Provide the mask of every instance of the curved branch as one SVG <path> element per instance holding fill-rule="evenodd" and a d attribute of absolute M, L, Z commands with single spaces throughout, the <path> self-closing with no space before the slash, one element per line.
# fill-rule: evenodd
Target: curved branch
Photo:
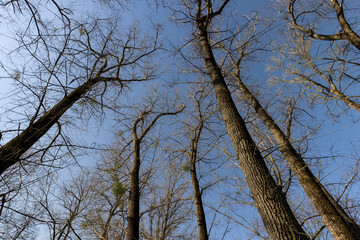
<path fill-rule="evenodd" d="M 304 28 L 303 26 L 299 25 L 296 19 L 294 12 L 294 5 L 297 0 L 290 0 L 288 7 L 288 12 L 290 16 L 293 27 L 315 39 L 326 41 L 346 40 L 358 49 L 360 50 L 360 36 L 355 33 L 346 19 L 344 13 L 343 9 L 342 4 L 339 4 L 337 0 L 329 0 L 332 4 L 333 7 L 337 14 L 337 18 L 342 31 L 336 34 L 320 34 L 316 33 L 310 28 Z"/>

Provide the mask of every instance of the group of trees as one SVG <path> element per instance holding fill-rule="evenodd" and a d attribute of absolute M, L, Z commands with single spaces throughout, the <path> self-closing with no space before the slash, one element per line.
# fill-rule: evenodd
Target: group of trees
<path fill-rule="evenodd" d="M 192 0 L 132 2 L 120 1 L 95 1 L 91 2 L 13 0 L 1 2 L 3 31 L 2 62 L 2 80 L 11 83 L 2 97 L 0 163 L 1 184 L 0 227 L 1 239 L 186 239 L 345 239 L 360 239 L 358 192 L 358 163 L 356 136 L 352 136 L 352 150 L 347 155 L 335 154 L 330 147 L 315 153 L 318 135 L 330 124 L 339 125 L 346 118 L 358 122 L 360 107 L 358 91 L 360 38 L 357 19 L 358 3 L 333 0 L 281 0 L 258 12 L 241 13 L 244 3 L 232 0 Z M 347 174 L 343 179 L 337 164 L 346 161 L 342 166 Z M 315 118 L 326 115 L 323 127 Z M 145 8 L 150 8 L 151 18 L 144 17 Z M 165 16 L 170 21 L 159 25 Z"/>

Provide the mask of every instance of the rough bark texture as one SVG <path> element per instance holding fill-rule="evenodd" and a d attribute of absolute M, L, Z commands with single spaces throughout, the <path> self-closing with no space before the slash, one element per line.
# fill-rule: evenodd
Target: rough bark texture
<path fill-rule="evenodd" d="M 212 49 L 209 42 L 207 30 L 205 24 L 198 19 L 197 26 L 199 30 L 200 43 L 205 62 L 216 96 L 219 108 L 222 114 L 223 120 L 235 150 L 239 162 L 244 174 L 255 203 L 265 226 L 271 239 L 276 240 L 303 239 L 309 239 L 301 227 L 294 215 L 280 187 L 276 184 L 267 167 L 261 154 L 252 139 L 247 129 L 245 124 L 236 107 L 219 68 L 213 55 Z"/>
<path fill-rule="evenodd" d="M 201 192 L 197 175 L 196 171 L 197 149 L 198 144 L 200 136 L 203 126 L 203 122 L 201 121 L 197 129 L 194 130 L 194 136 L 191 142 L 190 153 L 190 172 L 193 190 L 197 221 L 198 225 L 198 229 L 199 235 L 198 239 L 201 240 L 208 240 L 208 236 L 206 222 L 205 212 L 203 206 Z"/>
<path fill-rule="evenodd" d="M 43 136 L 60 118 L 74 103 L 80 99 L 82 95 L 88 91 L 97 83 L 96 79 L 90 79 L 85 83 L 74 90 L 68 95 L 66 96 L 47 112 L 37 120 L 29 125 L 24 131 L 0 148 L 0 175 L 8 168 L 16 163 L 20 162 L 20 157 Z"/>
<path fill-rule="evenodd" d="M 237 73 L 235 77 L 239 86 L 247 99 L 248 99 L 255 110 L 263 122 L 269 129 L 279 145 L 280 150 L 287 161 L 291 169 L 299 180 L 303 188 L 322 218 L 324 223 L 331 233 L 334 239 L 351 240 L 356 240 L 360 239 L 360 230 L 358 225 L 350 218 L 336 201 L 332 197 L 312 173 L 306 163 L 293 147 L 289 140 L 271 117 L 261 105 L 247 87 L 243 83 L 239 77 L 239 73 Z"/>

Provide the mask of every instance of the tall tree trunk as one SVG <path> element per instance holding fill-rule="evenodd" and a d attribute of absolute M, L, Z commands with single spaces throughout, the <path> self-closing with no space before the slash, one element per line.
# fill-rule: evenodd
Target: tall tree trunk
<path fill-rule="evenodd" d="M 126 235 L 126 240 L 139 240 L 140 231 L 140 198 L 139 175 L 141 162 L 140 151 L 140 146 L 143 139 L 150 130 L 155 124 L 159 118 L 163 116 L 170 115 L 175 115 L 181 112 L 185 107 L 185 106 L 177 111 L 173 112 L 166 112 L 158 114 L 146 128 L 138 136 L 137 131 L 137 126 L 140 122 L 144 120 L 144 116 L 150 112 L 144 111 L 138 119 L 136 119 L 132 127 L 133 149 L 133 165 L 130 174 L 129 204 L 128 213 Z"/>
<path fill-rule="evenodd" d="M 305 162 L 293 147 L 289 139 L 288 138 L 258 101 L 248 88 L 244 84 L 239 76 L 239 66 L 236 66 L 237 70 L 235 77 L 239 86 L 247 99 L 248 99 L 262 121 L 270 130 L 278 144 L 281 152 L 288 163 L 291 169 L 299 180 L 303 188 L 322 218 L 324 223 L 331 233 L 334 239 L 349 240 L 360 240 L 360 229 L 353 219 L 350 218 L 343 209 L 333 198 L 313 174 Z"/>
<path fill-rule="evenodd" d="M 206 222 L 205 212 L 203 206 L 201 192 L 197 175 L 196 171 L 197 149 L 200 136 L 203 126 L 203 122 L 201 118 L 199 125 L 195 130 L 194 128 L 194 135 L 192 141 L 191 139 L 190 155 L 189 153 L 190 161 L 190 172 L 193 190 L 197 221 L 198 224 L 199 240 L 208 240 L 208 236 Z"/>
<path fill-rule="evenodd" d="M 89 79 L 87 82 L 73 90 L 70 94 L 66 96 L 61 100 L 53 107 L 37 120 L 29 125 L 26 129 L 17 136 L 0 148 L 0 175 L 10 167 L 20 161 L 21 156 L 43 136 L 47 133 L 47 132 L 60 118 L 66 111 L 98 82 L 97 79 Z"/>
<path fill-rule="evenodd" d="M 140 159 L 140 141 L 135 132 L 133 130 L 133 139 L 134 143 L 133 152 L 133 166 L 130 175 L 130 186 L 129 201 L 128 214 L 127 225 L 127 229 L 126 240 L 139 240 L 139 233 L 140 215 L 139 211 L 140 205 L 140 194 L 139 181 Z"/>
<path fill-rule="evenodd" d="M 205 62 L 216 96 L 219 108 L 222 114 L 224 123 L 235 150 L 237 158 L 243 171 L 250 190 L 257 208 L 265 226 L 271 239 L 278 240 L 301 239 L 309 239 L 295 217 L 281 189 L 275 182 L 269 171 L 259 150 L 250 135 L 243 120 L 238 111 L 234 103 L 230 92 L 226 84 L 220 69 L 216 63 L 208 37 L 207 29 L 203 21 L 198 18 L 197 25 L 199 32 L 200 44 Z"/>

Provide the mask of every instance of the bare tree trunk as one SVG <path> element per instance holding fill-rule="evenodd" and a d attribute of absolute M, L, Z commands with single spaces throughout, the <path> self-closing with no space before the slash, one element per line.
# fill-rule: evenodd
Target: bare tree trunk
<path fill-rule="evenodd" d="M 201 132 L 203 127 L 203 121 L 201 118 L 198 126 L 194 131 L 194 135 L 192 141 L 191 139 L 190 156 L 190 173 L 191 177 L 194 196 L 194 200 L 195 204 L 197 221 L 198 224 L 199 240 L 208 240 L 208 236 L 207 229 L 205 213 L 203 206 L 201 192 L 197 175 L 196 170 L 197 150 Z"/>
<path fill-rule="evenodd" d="M 109 214 L 104 225 L 104 228 L 101 235 L 103 239 L 107 240 L 108 238 L 108 233 L 110 229 L 110 225 L 111 221 L 115 214 L 116 209 L 118 208 L 119 202 L 118 202 L 119 200 L 117 199 L 113 207 L 112 205 L 111 208 L 109 212 Z"/>
<path fill-rule="evenodd" d="M 331 233 L 334 239 L 353 240 L 360 240 L 360 229 L 353 219 L 351 219 L 337 202 L 333 198 L 313 174 L 305 162 L 293 147 L 288 138 L 258 101 L 256 98 L 245 85 L 239 77 L 239 66 L 236 66 L 237 70 L 235 77 L 239 86 L 247 99 L 248 99 L 262 121 L 270 130 L 278 144 L 281 152 L 288 163 L 291 169 L 299 180 L 303 188 L 322 218 L 324 223 Z"/>
<path fill-rule="evenodd" d="M 275 182 L 269 171 L 261 154 L 251 137 L 242 118 L 239 113 L 234 103 L 221 71 L 216 62 L 209 42 L 207 30 L 204 21 L 210 17 L 209 15 L 202 18 L 198 15 L 197 20 L 197 25 L 199 32 L 200 44 L 207 69 L 210 76 L 220 110 L 227 130 L 235 150 L 237 158 L 243 171 L 257 208 L 265 226 L 271 239 L 278 240 L 301 239 L 309 239 L 295 217 L 281 189 Z M 212 15 L 220 14 L 221 10 Z M 229 1 L 225 1 L 224 6 Z"/>
<path fill-rule="evenodd" d="M 186 107 L 182 107 L 181 109 L 175 112 L 167 112 L 158 114 L 152 121 L 146 129 L 142 131 L 140 135 L 137 134 L 137 126 L 140 122 L 144 121 L 145 115 L 150 114 L 147 111 L 143 112 L 139 118 L 135 120 L 132 128 L 133 148 L 133 166 L 130 173 L 130 180 L 129 199 L 128 214 L 126 234 L 126 240 L 139 240 L 140 228 L 139 229 L 140 221 L 140 198 L 139 175 L 141 162 L 140 153 L 140 146 L 143 139 L 150 130 L 155 124 L 160 117 L 168 115 L 175 115 L 181 112 Z"/>
<path fill-rule="evenodd" d="M 130 184 L 129 203 L 128 210 L 127 229 L 126 240 L 139 240 L 139 233 L 140 215 L 139 211 L 140 207 L 140 194 L 139 181 L 140 159 L 140 140 L 137 136 L 133 129 L 133 139 L 134 143 L 133 152 L 133 166 L 130 175 Z"/>
<path fill-rule="evenodd" d="M 68 95 L 66 96 L 47 112 L 35 122 L 30 124 L 25 130 L 6 144 L 0 148 L 0 175 L 6 170 L 13 165 L 19 162 L 22 155 L 44 135 L 47 133 L 47 132 L 60 118 L 73 104 L 81 98 L 83 94 L 87 92 L 98 82 L 97 79 L 90 79 L 85 83 L 74 90 Z"/>

